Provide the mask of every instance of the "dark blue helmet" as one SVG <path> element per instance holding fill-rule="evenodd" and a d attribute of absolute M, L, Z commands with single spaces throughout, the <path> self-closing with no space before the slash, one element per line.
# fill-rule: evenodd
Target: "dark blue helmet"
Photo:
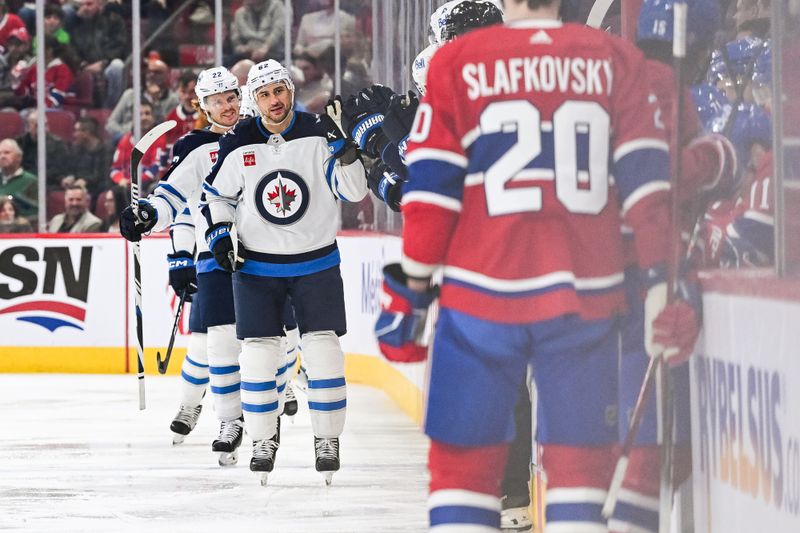
<path fill-rule="evenodd" d="M 691 88 L 691 93 L 696 106 L 699 117 L 706 133 L 722 133 L 730 115 L 732 107 L 727 97 L 723 91 L 712 85 L 706 84 L 699 84 Z"/>
<path fill-rule="evenodd" d="M 728 82 L 733 79 L 723 54 L 721 50 L 714 50 L 712 53 L 707 78 L 707 82 L 713 85 L 720 81 Z"/>
<path fill-rule="evenodd" d="M 674 0 L 644 0 L 638 17 L 637 41 L 650 41 L 650 40 L 671 42 L 673 38 L 673 6 Z M 718 0 L 687 0 L 687 46 L 704 45 L 710 43 L 719 27 L 721 18 Z"/>
<path fill-rule="evenodd" d="M 738 78 L 740 82 L 745 79 L 749 81 L 753 71 L 756 60 L 763 50 L 763 41 L 755 37 L 748 36 L 730 42 L 725 45 L 725 53 L 727 60 L 728 67 L 733 75 Z"/>

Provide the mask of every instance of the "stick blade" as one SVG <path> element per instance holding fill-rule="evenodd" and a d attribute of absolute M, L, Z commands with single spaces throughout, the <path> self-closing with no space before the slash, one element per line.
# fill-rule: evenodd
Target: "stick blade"
<path fill-rule="evenodd" d="M 178 123 L 174 120 L 168 120 L 155 126 L 145 134 L 142 137 L 134 146 L 134 150 L 144 154 L 151 145 L 159 138 L 167 132 L 174 128 Z"/>

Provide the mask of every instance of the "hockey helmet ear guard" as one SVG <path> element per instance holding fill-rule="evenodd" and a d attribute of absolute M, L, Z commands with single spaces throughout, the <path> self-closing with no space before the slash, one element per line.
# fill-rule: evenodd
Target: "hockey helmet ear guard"
<path fill-rule="evenodd" d="M 200 106 L 202 110 L 207 112 L 205 101 L 206 97 L 216 94 L 224 93 L 230 91 L 236 91 L 237 96 L 241 98 L 241 93 L 239 88 L 238 79 L 229 70 L 224 67 L 214 67 L 214 68 L 203 70 L 198 76 L 195 91 Z"/>
<path fill-rule="evenodd" d="M 277 61 L 270 59 L 256 64 L 251 67 L 248 73 L 247 84 L 248 89 L 252 97 L 256 99 L 256 91 L 263 86 L 279 82 L 283 82 L 286 87 L 293 93 L 295 88 L 288 69 Z"/>
<path fill-rule="evenodd" d="M 381 297 L 381 312 L 375 326 L 375 333 L 381 352 L 388 360 L 398 362 L 417 362 L 425 360 L 427 356 L 427 347 L 424 343 L 423 338 L 429 307 L 437 296 L 438 289 L 434 287 L 424 292 L 416 292 L 406 286 L 407 277 L 403 272 L 400 263 L 394 263 L 386 266 L 383 271 L 384 276 L 383 291 Z"/>

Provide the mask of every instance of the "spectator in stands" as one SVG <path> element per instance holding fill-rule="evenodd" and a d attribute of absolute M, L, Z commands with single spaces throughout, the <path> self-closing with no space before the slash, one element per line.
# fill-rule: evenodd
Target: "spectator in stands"
<path fill-rule="evenodd" d="M 0 234 L 7 233 L 27 233 L 34 232 L 31 223 L 25 218 L 19 215 L 19 211 L 13 196 L 2 196 L 0 199 Z"/>
<path fill-rule="evenodd" d="M 19 85 L 21 81 L 28 69 L 32 61 L 30 35 L 24 27 L 13 30 L 8 37 L 6 43 L 6 53 L 0 56 L 0 98 L 8 97 Z"/>
<path fill-rule="evenodd" d="M 87 190 L 83 187 L 79 185 L 72 185 L 66 189 L 64 198 L 65 204 L 65 209 L 63 213 L 58 214 L 53 217 L 48 226 L 49 233 L 84 233 L 99 232 L 102 226 L 102 221 L 97 217 L 89 212 L 89 206 L 90 196 Z"/>
<path fill-rule="evenodd" d="M 17 142 L 13 139 L 5 139 L 0 142 L 0 196 L 13 195 L 20 207 L 20 214 L 31 220 L 37 216 L 38 208 L 38 184 L 37 177 L 33 174 L 24 170 L 21 165 L 23 154 Z"/>
<path fill-rule="evenodd" d="M 111 149 L 103 140 L 100 135 L 100 125 L 96 119 L 89 117 L 79 118 L 74 126 L 73 143 L 69 150 L 68 167 L 74 176 L 79 176 L 85 181 L 87 190 L 95 197 L 103 190 L 107 188 L 111 183 L 108 178 L 111 165 Z M 63 187 L 69 183 L 62 183 Z"/>
<path fill-rule="evenodd" d="M 231 67 L 230 72 L 236 76 L 239 82 L 240 87 L 246 86 L 247 79 L 248 73 L 251 67 L 256 63 L 249 59 L 242 59 L 237 62 Z"/>
<path fill-rule="evenodd" d="M 69 45 L 71 41 L 70 35 L 64 27 L 64 11 L 60 5 L 49 3 L 45 5 L 44 15 L 45 35 L 52 36 L 60 43 L 64 45 Z M 34 43 L 34 51 L 35 49 L 35 41 Z"/>
<path fill-rule="evenodd" d="M 118 186 L 115 186 L 110 189 L 102 193 L 97 203 L 102 202 L 105 214 L 102 220 L 101 232 L 112 233 L 119 234 L 119 216 L 122 211 L 129 204 L 129 200 L 126 189 Z"/>
<path fill-rule="evenodd" d="M 168 153 L 165 135 L 158 139 L 144 155 L 141 162 L 140 187 L 144 197 L 149 186 L 156 182 L 165 164 Z M 132 132 L 128 131 L 120 140 L 115 151 L 110 176 L 112 181 L 120 186 L 127 187 L 130 182 L 130 159 L 133 146 L 132 137 Z M 156 123 L 153 114 L 152 104 L 146 102 L 142 102 L 140 115 L 142 134 L 150 130 Z"/>
<path fill-rule="evenodd" d="M 296 100 L 301 103 L 307 108 L 309 112 L 320 113 L 324 110 L 327 100 L 331 97 L 333 89 L 333 80 L 319 66 L 319 58 L 314 56 L 308 52 L 304 52 L 295 56 L 293 63 L 302 73 L 303 82 L 296 81 Z"/>
<path fill-rule="evenodd" d="M 319 3 L 321 10 L 305 14 L 301 19 L 294 49 L 296 55 L 308 50 L 312 46 L 319 46 L 324 41 L 328 42 L 324 44 L 334 44 L 337 23 L 334 0 L 321 0 Z M 340 33 L 342 56 L 351 57 L 359 45 L 359 34 L 356 29 L 355 17 L 340 8 L 338 18 L 338 23 L 340 27 Z"/>
<path fill-rule="evenodd" d="M 45 61 L 46 67 L 45 74 L 46 90 L 45 99 L 48 108 L 58 108 L 62 106 L 72 87 L 74 79 L 74 70 L 77 66 L 77 62 L 69 47 L 58 42 L 55 37 L 47 35 L 45 39 Z M 20 84 L 15 91 L 15 106 L 20 109 L 36 105 L 36 91 L 37 65 L 33 64 L 27 71 Z"/>
<path fill-rule="evenodd" d="M 46 142 L 47 186 L 48 190 L 59 188 L 63 177 L 67 175 L 70 162 L 66 145 L 61 139 L 54 135 L 46 127 Z M 38 143 L 37 129 L 38 125 L 38 111 L 34 109 L 28 113 L 26 120 L 26 133 L 16 140 L 23 153 L 22 168 L 35 175 L 38 171 L 38 153 L 37 149 Z"/>
<path fill-rule="evenodd" d="M 167 144 L 170 149 L 179 138 L 190 131 L 194 128 L 200 113 L 193 105 L 195 98 L 196 75 L 190 70 L 186 69 L 181 74 L 177 82 L 177 93 L 179 100 L 179 104 L 168 113 L 165 120 L 175 120 L 178 125 L 167 133 Z"/>
<path fill-rule="evenodd" d="M 21 28 L 25 28 L 25 24 L 20 17 L 13 13 L 9 12 L 7 4 L 4 0 L 0 0 L 0 46 L 6 47 L 9 35 L 15 30 Z"/>
<path fill-rule="evenodd" d="M 179 97 L 170 87 L 170 70 L 166 63 L 159 59 L 148 60 L 144 75 L 145 79 L 143 85 L 142 102 L 149 102 L 154 116 L 153 120 L 157 122 L 163 121 L 167 114 L 179 104 Z M 125 134 L 131 130 L 133 123 L 133 104 L 134 96 L 132 88 L 127 88 L 109 117 L 106 126 L 106 131 L 112 136 L 112 140 L 118 140 Z"/>
<path fill-rule="evenodd" d="M 103 106 L 109 108 L 114 107 L 124 89 L 124 66 L 123 59 L 128 52 L 127 29 L 123 18 L 109 10 L 105 10 L 105 0 L 76 0 L 78 4 L 77 17 L 73 27 L 68 28 L 75 49 L 81 61 L 80 68 L 93 74 L 96 84 L 103 77 L 100 86 L 104 89 Z"/>
<path fill-rule="evenodd" d="M 255 62 L 259 62 L 269 58 L 282 60 L 284 55 L 285 13 L 283 0 L 244 0 L 243 4 L 235 13 L 230 29 L 235 59 L 249 58 Z"/>

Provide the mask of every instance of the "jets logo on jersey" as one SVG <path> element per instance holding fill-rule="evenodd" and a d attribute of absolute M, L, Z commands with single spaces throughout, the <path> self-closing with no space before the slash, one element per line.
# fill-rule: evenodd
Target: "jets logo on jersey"
<path fill-rule="evenodd" d="M 256 165 L 256 161 L 255 152 L 251 151 L 247 152 L 243 152 L 243 163 L 245 167 L 255 166 Z"/>
<path fill-rule="evenodd" d="M 309 205 L 310 195 L 306 182 L 294 172 L 286 170 L 276 170 L 262 177 L 255 191 L 255 204 L 263 219 L 273 224 L 284 225 L 293 224 L 303 217 Z"/>

